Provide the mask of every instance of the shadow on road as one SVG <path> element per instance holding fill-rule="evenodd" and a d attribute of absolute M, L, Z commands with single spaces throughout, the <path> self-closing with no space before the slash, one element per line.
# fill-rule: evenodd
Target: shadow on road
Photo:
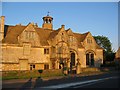
<path fill-rule="evenodd" d="M 32 87 L 32 78 L 31 78 L 18 90 L 33 90 L 31 89 Z"/>
<path fill-rule="evenodd" d="M 33 90 L 33 88 L 40 87 L 43 81 L 41 78 L 42 77 L 38 77 L 34 83 L 32 80 L 32 78 L 31 78 L 18 90 Z"/>
<path fill-rule="evenodd" d="M 40 87 L 42 85 L 43 81 L 41 77 L 38 77 L 36 80 L 33 88 Z"/>

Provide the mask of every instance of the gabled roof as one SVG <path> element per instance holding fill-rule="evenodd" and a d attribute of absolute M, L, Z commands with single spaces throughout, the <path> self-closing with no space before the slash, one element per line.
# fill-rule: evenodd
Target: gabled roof
<path fill-rule="evenodd" d="M 81 42 L 83 42 L 84 41 L 86 37 L 89 32 L 83 34 L 75 33 L 74 34 L 74 35 L 78 41 L 78 47 L 80 48 L 84 48 L 84 47 Z"/>
<path fill-rule="evenodd" d="M 58 30 L 54 30 L 50 33 L 49 38 L 49 40 L 53 39 L 60 31 L 60 27 Z"/>
<path fill-rule="evenodd" d="M 49 45 L 47 40 L 48 40 L 49 37 L 51 32 L 53 32 L 51 30 L 47 30 L 40 28 L 35 28 L 35 29 L 38 34 L 40 38 L 40 42 L 42 46 L 43 45 L 44 46 Z"/>
<path fill-rule="evenodd" d="M 5 25 L 5 32 L 6 36 L 5 37 L 2 41 L 4 43 L 14 44 L 18 44 L 18 37 L 24 30 L 29 24 L 26 26 L 19 25 L 13 26 Z M 39 36 L 40 42 L 42 46 L 48 46 L 49 45 L 48 40 L 54 39 L 57 34 L 58 36 L 59 31 L 60 33 L 61 28 L 60 28 L 56 30 L 42 29 L 44 28 L 34 27 L 33 25 L 33 27 L 36 31 Z M 90 33 L 88 32 L 83 34 L 77 33 L 73 33 L 73 34 L 76 38 L 78 42 L 78 47 L 80 48 L 84 48 L 84 47 L 81 42 L 83 42 L 88 34 Z M 101 49 L 103 49 L 98 45 L 96 43 L 96 48 Z M 65 30 L 66 32 L 69 30 Z"/>
<path fill-rule="evenodd" d="M 6 36 L 5 37 L 2 41 L 4 43 L 14 44 L 18 44 L 18 38 L 17 38 L 24 30 L 29 24 L 26 26 L 19 25 L 13 26 L 11 26 L 5 25 L 5 32 Z M 41 45 L 45 46 L 43 45 L 49 45 L 47 41 L 49 36 L 51 35 L 49 34 L 53 31 L 51 30 L 47 30 L 40 28 L 34 27 L 34 28 L 38 34 L 40 38 L 40 41 Z"/>
<path fill-rule="evenodd" d="M 27 26 L 15 25 L 17 26 L 5 26 L 6 31 L 8 32 L 6 32 L 7 34 L 3 40 L 3 43 L 16 44 L 18 43 L 18 38 L 17 40 L 18 34 L 19 36 L 22 32 Z M 7 28 L 8 29 L 6 29 L 6 28 Z"/>
<path fill-rule="evenodd" d="M 75 33 L 74 34 L 75 36 L 79 42 L 83 42 L 88 34 L 90 32 L 88 32 L 83 34 Z"/>
<path fill-rule="evenodd" d="M 97 44 L 96 43 L 96 48 L 99 49 L 104 49 L 101 47 Z"/>

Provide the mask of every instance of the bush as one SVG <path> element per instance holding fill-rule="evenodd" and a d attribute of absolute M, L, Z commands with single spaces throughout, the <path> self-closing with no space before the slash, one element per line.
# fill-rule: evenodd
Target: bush
<path fill-rule="evenodd" d="M 64 66 L 63 71 L 68 70 L 68 69 L 69 68 L 65 67 Z"/>
<path fill-rule="evenodd" d="M 39 73 L 42 73 L 44 71 L 42 70 L 38 70 Z"/>
<path fill-rule="evenodd" d="M 63 75 L 62 70 L 52 70 L 48 69 L 50 70 L 34 70 L 28 71 L 30 70 L 24 71 L 3 71 L 2 74 L 2 79 L 26 79 L 32 77 L 32 78 L 36 78 L 40 76 L 43 77 L 49 77 L 58 76 L 62 76 Z M 42 73 L 41 75 L 39 74 Z"/>
<path fill-rule="evenodd" d="M 118 65 L 114 62 L 106 62 L 106 63 L 101 65 L 101 67 L 116 67 Z"/>

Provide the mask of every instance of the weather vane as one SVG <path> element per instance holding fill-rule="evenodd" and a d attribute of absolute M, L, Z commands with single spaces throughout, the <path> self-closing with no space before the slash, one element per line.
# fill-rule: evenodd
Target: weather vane
<path fill-rule="evenodd" d="M 47 16 L 49 16 L 50 12 L 48 10 Z"/>

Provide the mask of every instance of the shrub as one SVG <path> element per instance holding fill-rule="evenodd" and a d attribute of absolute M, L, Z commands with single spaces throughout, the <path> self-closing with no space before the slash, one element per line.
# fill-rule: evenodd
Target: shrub
<path fill-rule="evenodd" d="M 44 72 L 43 71 L 42 69 L 37 71 L 40 73 Z"/>
<path fill-rule="evenodd" d="M 101 67 L 116 67 L 118 65 L 114 62 L 106 62 L 106 63 L 101 65 Z"/>
<path fill-rule="evenodd" d="M 4 71 L 2 72 L 2 79 L 26 79 L 32 77 L 32 78 L 37 78 L 38 77 L 41 76 L 41 77 L 53 77 L 53 76 L 62 76 L 63 75 L 62 70 L 52 70 L 52 69 L 49 69 L 49 70 L 31 70 L 30 72 L 28 69 L 27 71 Z M 41 73 L 42 73 L 42 74 Z M 41 75 L 40 74 L 41 74 Z"/>

